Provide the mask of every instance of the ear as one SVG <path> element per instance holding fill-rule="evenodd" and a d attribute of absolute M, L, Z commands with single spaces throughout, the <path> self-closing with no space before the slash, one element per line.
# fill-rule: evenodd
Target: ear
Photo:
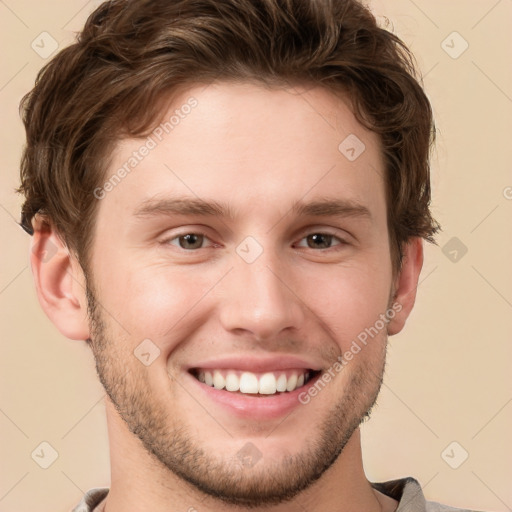
<path fill-rule="evenodd" d="M 404 246 L 402 267 L 395 279 L 394 284 L 395 293 L 392 302 L 392 308 L 396 314 L 388 324 L 388 334 L 393 335 L 398 333 L 402 330 L 411 311 L 414 306 L 419 277 L 423 264 L 423 241 L 420 237 L 415 237 L 410 239 Z"/>
<path fill-rule="evenodd" d="M 62 334 L 69 339 L 76 340 L 87 340 L 89 336 L 89 331 L 84 274 L 77 260 L 69 252 L 67 247 L 50 224 L 38 215 L 33 219 L 34 233 L 32 239 L 30 255 L 30 261 L 38 299 L 47 316 Z"/>

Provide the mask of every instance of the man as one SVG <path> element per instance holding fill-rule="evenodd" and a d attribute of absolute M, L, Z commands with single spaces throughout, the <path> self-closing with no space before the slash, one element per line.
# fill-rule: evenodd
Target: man
<path fill-rule="evenodd" d="M 102 4 L 90 17 L 76 44 L 61 51 L 42 71 L 32 92 L 22 102 L 28 142 L 22 160 L 23 225 L 33 236 L 32 266 L 39 299 L 47 315 L 67 338 L 87 341 L 95 356 L 97 371 L 108 396 L 106 405 L 111 449 L 111 487 L 90 490 L 75 511 L 207 510 L 330 511 L 451 510 L 425 500 L 418 482 L 412 478 L 378 484 L 367 481 L 362 464 L 359 425 L 369 415 L 382 383 L 388 335 L 400 333 L 413 306 L 423 259 L 423 239 L 433 242 L 439 227 L 430 214 L 429 151 L 434 132 L 430 105 L 415 77 L 410 53 L 394 35 L 378 27 L 371 13 L 356 0 L 317 1 L 309 0 L 116 0 Z"/>

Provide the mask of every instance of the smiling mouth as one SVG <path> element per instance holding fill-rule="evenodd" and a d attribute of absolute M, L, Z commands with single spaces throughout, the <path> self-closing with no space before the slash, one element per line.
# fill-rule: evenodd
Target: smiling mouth
<path fill-rule="evenodd" d="M 274 372 L 256 373 L 245 371 L 226 369 L 212 369 L 192 368 L 189 371 L 196 379 L 207 386 L 233 393 L 238 394 L 254 396 L 268 396 L 285 394 L 293 391 L 303 386 L 309 381 L 321 373 L 310 369 L 278 370 Z"/>

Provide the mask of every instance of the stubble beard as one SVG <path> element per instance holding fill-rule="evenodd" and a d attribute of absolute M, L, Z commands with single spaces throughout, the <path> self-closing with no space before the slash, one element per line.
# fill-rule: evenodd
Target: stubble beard
<path fill-rule="evenodd" d="M 372 364 L 364 359 L 351 372 L 350 378 L 339 401 L 326 413 L 315 430 L 316 436 L 300 452 L 270 463 L 265 463 L 265 455 L 252 467 L 243 466 L 235 453 L 227 460 L 203 448 L 204 443 L 192 434 L 186 426 L 180 423 L 175 410 L 171 418 L 165 406 L 169 401 L 158 401 L 159 390 L 150 390 L 142 365 L 133 357 L 133 361 L 122 361 L 107 334 L 105 318 L 91 288 L 88 283 L 87 294 L 91 333 L 90 345 L 94 354 L 98 376 L 107 394 L 130 431 L 139 438 L 145 448 L 162 467 L 187 482 L 200 492 L 230 505 L 252 508 L 275 505 L 289 501 L 318 480 L 334 463 L 358 426 L 367 419 L 380 391 L 384 374 L 386 354 L 385 343 L 378 364 Z M 205 421 L 201 417 L 195 421 Z"/>

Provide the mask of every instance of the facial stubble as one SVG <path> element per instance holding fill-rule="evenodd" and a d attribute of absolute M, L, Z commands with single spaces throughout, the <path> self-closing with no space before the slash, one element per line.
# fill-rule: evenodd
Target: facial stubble
<path fill-rule="evenodd" d="M 318 427 L 314 429 L 315 435 L 298 453 L 284 457 L 280 460 L 266 461 L 264 451 L 261 460 L 252 467 L 244 466 L 234 452 L 230 458 L 222 457 L 205 448 L 201 439 L 194 436 L 179 417 L 179 410 L 170 415 L 167 407 L 169 400 L 159 400 L 166 390 L 151 389 L 147 377 L 147 369 L 134 357 L 132 352 L 123 352 L 109 336 L 106 315 L 95 296 L 91 283 L 87 280 L 87 294 L 91 334 L 90 343 L 95 359 L 98 376 L 108 396 L 131 433 L 138 438 L 164 472 L 169 471 L 190 484 L 195 489 L 227 504 L 252 508 L 282 503 L 292 499 L 319 479 L 334 463 L 358 426 L 367 419 L 380 391 L 385 367 L 386 351 L 386 340 L 382 344 L 382 350 L 376 362 L 363 357 L 354 368 L 339 400 L 317 421 Z M 181 386 L 170 374 L 170 385 Z M 196 421 L 206 421 L 198 417 Z"/>

